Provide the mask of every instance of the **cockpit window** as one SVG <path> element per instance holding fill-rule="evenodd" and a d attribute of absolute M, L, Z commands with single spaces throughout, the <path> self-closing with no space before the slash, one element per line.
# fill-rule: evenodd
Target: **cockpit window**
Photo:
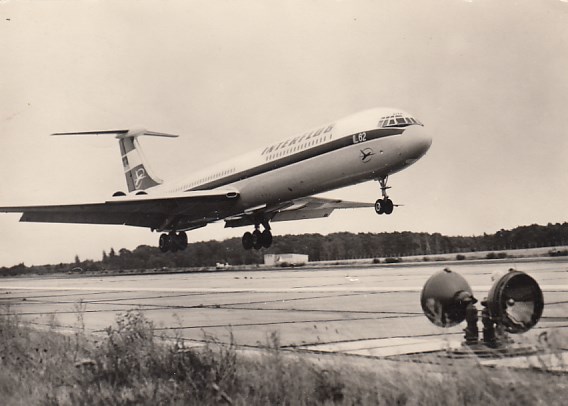
<path fill-rule="evenodd" d="M 391 115 L 382 117 L 379 121 L 378 126 L 380 128 L 399 127 L 403 127 L 413 125 L 419 125 L 423 126 L 423 124 L 418 120 L 412 117 L 404 115 L 401 113 L 397 113 Z"/>

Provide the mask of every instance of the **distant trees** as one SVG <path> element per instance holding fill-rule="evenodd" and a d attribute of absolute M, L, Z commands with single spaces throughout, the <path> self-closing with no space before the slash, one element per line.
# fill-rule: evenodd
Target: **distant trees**
<path fill-rule="evenodd" d="M 222 241 L 213 241 L 190 243 L 187 250 L 164 254 L 156 247 L 142 245 L 131 251 L 122 247 L 116 254 L 114 248 L 110 248 L 108 256 L 104 250 L 101 261 L 86 260 L 82 262 L 77 255 L 73 264 L 64 264 L 26 267 L 23 263 L 10 268 L 0 268 L 0 276 L 14 275 L 28 272 L 40 273 L 60 272 L 76 266 L 86 271 L 140 269 L 151 269 L 214 266 L 217 262 L 228 263 L 234 265 L 262 263 L 264 253 L 300 253 L 309 255 L 310 261 L 354 259 L 359 258 L 396 258 L 413 255 L 424 255 L 481 251 L 490 251 L 568 245 L 568 223 L 549 224 L 545 226 L 537 225 L 522 226 L 509 230 L 500 230 L 493 234 L 484 234 L 480 236 L 444 236 L 439 233 L 417 233 L 408 231 L 387 233 L 351 233 L 345 232 L 335 233 L 324 236 L 320 234 L 286 235 L 275 238 L 271 248 L 259 251 L 242 249 L 240 238 L 233 238 Z"/>
<path fill-rule="evenodd" d="M 394 258 L 412 255 L 423 255 L 537 247 L 542 246 L 568 245 L 568 223 L 543 226 L 535 225 L 518 227 L 512 230 L 501 230 L 494 234 L 485 234 L 481 236 L 444 236 L 439 233 L 394 232 L 390 233 L 353 233 L 345 232 L 335 233 L 324 236 L 320 234 L 286 235 L 275 238 L 271 248 L 259 251 L 252 250 L 246 251 L 242 249 L 240 238 L 234 238 L 223 241 L 213 241 L 190 243 L 187 250 L 174 253 L 163 254 L 155 247 L 143 245 L 131 251 L 122 248 L 117 256 L 111 248 L 107 259 L 102 262 L 107 269 L 116 269 L 213 266 L 218 262 L 229 263 L 234 265 L 262 263 L 264 253 L 306 253 L 312 261 L 364 258 Z"/>

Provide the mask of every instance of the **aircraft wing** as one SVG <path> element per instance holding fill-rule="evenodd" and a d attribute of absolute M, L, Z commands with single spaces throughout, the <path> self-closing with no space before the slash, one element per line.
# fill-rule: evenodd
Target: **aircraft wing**
<path fill-rule="evenodd" d="M 185 192 L 177 194 L 157 197 L 150 195 L 144 195 L 117 197 L 107 201 L 96 203 L 61 205 L 9 207 L 0 207 L 0 212 L 12 212 L 23 213 L 19 221 L 26 222 L 72 223 L 95 224 L 115 224 L 146 227 L 160 231 L 177 230 L 188 230 L 204 226 L 208 223 L 219 219 L 219 213 L 228 209 L 235 203 L 238 193 L 233 190 L 209 190 Z"/>
<path fill-rule="evenodd" d="M 226 227 L 236 227 L 253 224 L 254 214 L 262 214 L 274 221 L 287 221 L 328 217 L 335 209 L 348 209 L 374 207 L 373 203 L 356 202 L 316 197 L 307 197 L 287 202 L 275 207 L 260 206 L 246 211 L 240 215 L 230 217 L 225 219 L 226 223 Z"/>
<path fill-rule="evenodd" d="M 342 209 L 374 207 L 374 203 L 367 203 L 347 201 L 336 199 L 331 199 L 311 197 L 295 200 L 292 205 L 283 209 L 276 211 L 271 221 L 285 221 L 327 217 L 336 209 Z"/>

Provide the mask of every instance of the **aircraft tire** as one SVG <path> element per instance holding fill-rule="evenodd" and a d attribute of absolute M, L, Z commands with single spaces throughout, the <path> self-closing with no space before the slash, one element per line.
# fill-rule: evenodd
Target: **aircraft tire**
<path fill-rule="evenodd" d="M 384 202 L 384 213 L 388 215 L 392 214 L 392 213 L 394 209 L 394 205 L 391 199 L 385 199 Z"/>
<path fill-rule="evenodd" d="M 260 230 L 256 229 L 252 234 L 253 248 L 256 250 L 258 250 L 262 248 L 263 244 L 262 233 L 261 234 Z"/>
<path fill-rule="evenodd" d="M 174 231 L 170 232 L 168 236 L 169 238 L 169 250 L 172 252 L 177 252 L 180 248 L 179 236 Z"/>
<path fill-rule="evenodd" d="M 379 215 L 381 215 L 385 213 L 384 208 L 384 203 L 383 199 L 379 199 L 375 202 L 374 209 L 375 207 L 375 212 Z"/>
<path fill-rule="evenodd" d="M 242 245 L 245 250 L 249 250 L 253 248 L 253 237 L 252 233 L 248 232 L 246 232 L 243 234 L 242 241 Z"/>
<path fill-rule="evenodd" d="M 161 234 L 159 240 L 159 249 L 164 253 L 168 251 L 169 251 L 171 243 L 171 239 L 169 235 L 165 234 Z"/>
<path fill-rule="evenodd" d="M 271 246 L 273 239 L 272 232 L 271 234 L 270 230 L 264 230 L 261 235 L 261 237 L 262 247 L 267 248 L 268 248 Z"/>
<path fill-rule="evenodd" d="M 188 244 L 188 238 L 186 233 L 184 232 L 179 232 L 176 237 L 176 242 L 178 246 L 179 250 L 183 251 L 184 250 L 187 248 Z"/>

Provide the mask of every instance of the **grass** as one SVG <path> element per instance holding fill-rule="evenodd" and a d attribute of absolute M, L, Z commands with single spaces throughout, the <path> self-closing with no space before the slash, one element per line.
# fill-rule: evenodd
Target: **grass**
<path fill-rule="evenodd" d="M 564 377 L 534 371 L 501 370 L 482 367 L 474 360 L 452 363 L 432 359 L 422 363 L 362 360 L 363 365 L 341 360 L 316 362 L 307 357 L 281 350 L 277 334 L 273 334 L 267 341 L 265 349 L 254 356 L 246 355 L 239 351 L 233 340 L 224 346 L 209 337 L 205 346 L 197 349 L 186 348 L 181 338 L 167 341 L 156 335 L 153 323 L 138 311 L 127 312 L 117 317 L 115 325 L 108 327 L 103 337 L 90 337 L 85 334 L 79 304 L 76 333 L 69 335 L 58 334 L 53 328 L 41 332 L 24 323 L 16 313 L 8 310 L 0 318 L 0 405 L 216 405 L 223 404 L 246 405 L 252 404 L 267 405 L 485 405 L 531 404 L 564 405 L 567 388 Z M 562 346 L 566 345 L 565 337 L 554 336 L 549 342 Z"/>

